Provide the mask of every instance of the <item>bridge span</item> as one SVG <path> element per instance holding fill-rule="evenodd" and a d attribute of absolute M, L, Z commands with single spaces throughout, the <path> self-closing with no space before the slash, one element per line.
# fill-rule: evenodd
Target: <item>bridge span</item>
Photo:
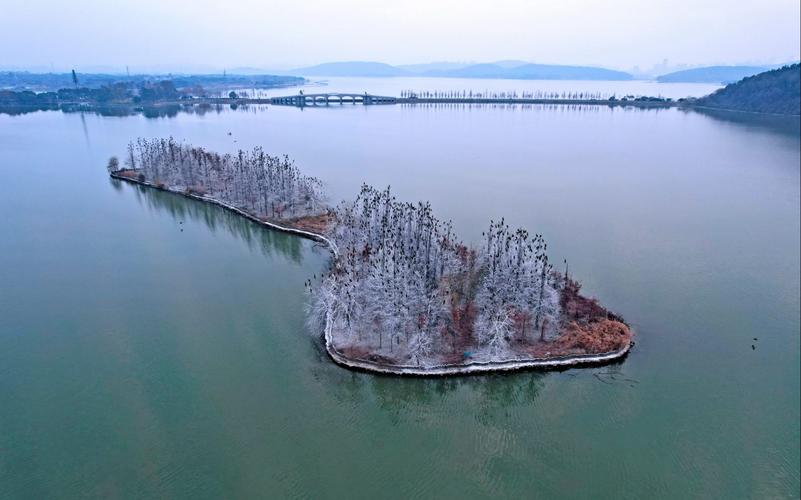
<path fill-rule="evenodd" d="M 366 93 L 362 94 L 352 93 L 334 93 L 304 94 L 303 93 L 296 95 L 270 98 L 270 103 L 274 105 L 285 105 L 302 107 L 307 106 L 315 106 L 337 104 L 359 104 L 370 105 L 395 104 L 399 101 L 397 97 L 372 95 Z"/>
<path fill-rule="evenodd" d="M 512 105 L 516 104 L 533 105 L 600 105 L 614 107 L 623 107 L 630 106 L 644 108 L 659 108 L 681 106 L 681 102 L 659 97 L 640 97 L 631 99 L 623 98 L 619 99 L 611 98 L 602 99 L 586 98 L 577 99 L 571 98 L 474 97 L 420 97 L 414 96 L 404 97 L 382 96 L 365 93 L 331 93 L 305 94 L 301 92 L 296 95 L 266 98 L 246 99 L 217 99 L 218 103 L 267 104 L 302 107 L 311 106 L 328 106 L 334 104 L 342 105 L 347 104 L 379 105 L 398 104 L 432 104 L 437 105 L 442 104 L 491 105 L 495 104 Z"/>

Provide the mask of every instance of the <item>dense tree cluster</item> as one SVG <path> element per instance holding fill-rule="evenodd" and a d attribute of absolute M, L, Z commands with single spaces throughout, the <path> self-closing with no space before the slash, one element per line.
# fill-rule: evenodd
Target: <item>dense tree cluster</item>
<path fill-rule="evenodd" d="M 140 179 L 175 190 L 184 190 L 209 196 L 242 209 L 261 218 L 276 218 L 299 217 L 319 214 L 325 211 L 322 183 L 316 178 L 303 175 L 289 158 L 267 155 L 259 146 L 250 151 L 239 150 L 236 154 L 219 154 L 202 148 L 176 142 L 173 138 L 161 138 L 150 140 L 140 138 L 129 144 L 125 162 L 128 168 L 136 172 Z"/>
<path fill-rule="evenodd" d="M 74 72 L 61 74 L 35 74 L 24 72 L 0 72 L 0 113 L 17 114 L 39 110 L 93 111 L 106 116 L 123 116 L 144 110 L 146 116 L 172 116 L 180 110 L 192 112 L 192 107 L 178 107 L 182 103 L 190 102 L 196 98 L 228 95 L 231 88 L 244 88 L 253 90 L 238 90 L 239 97 L 255 97 L 259 89 L 282 87 L 303 84 L 303 78 L 287 76 L 261 75 L 200 75 L 171 77 L 166 79 L 144 75 L 129 76 L 93 74 L 80 74 Z"/>
<path fill-rule="evenodd" d="M 45 92 L 37 93 L 30 91 L 26 91 L 16 92 L 8 90 L 0 90 L 0 108 L 16 106 L 25 106 L 34 109 L 55 109 L 58 104 L 58 95 L 54 92 Z"/>
<path fill-rule="evenodd" d="M 129 75 L 86 73 L 77 73 L 73 81 L 73 73 L 40 73 L 0 71 L 0 88 L 13 90 L 52 91 L 67 88 L 84 87 L 93 89 L 122 83 L 131 88 L 139 88 L 169 80 L 178 89 L 189 89 L 200 86 L 216 91 L 233 88 L 275 88 L 303 84 L 304 79 L 300 77 L 280 75 L 259 74 L 253 75 L 223 74 L 189 75 L 171 75 L 133 74 Z M 77 79 L 78 85 L 74 84 Z"/>
<path fill-rule="evenodd" d="M 369 352 L 404 363 L 423 365 L 442 362 L 443 355 L 460 357 L 466 353 L 477 359 L 514 358 L 513 343 L 538 339 L 555 330 L 559 315 L 558 286 L 546 255 L 546 245 L 539 234 L 531 238 L 525 230 L 511 231 L 503 221 L 491 225 L 480 248 L 470 249 L 456 239 L 449 224 L 436 219 L 428 203 L 411 204 L 397 201 L 388 188 L 382 192 L 364 185 L 357 199 L 337 206 L 333 236 L 339 249 L 338 260 L 317 291 L 316 315 L 328 317 L 336 348 L 357 352 Z"/>
<path fill-rule="evenodd" d="M 12 104 L 25 105 L 37 105 L 48 104 L 52 105 L 70 103 L 101 104 L 116 103 L 149 102 L 161 100 L 175 100 L 181 95 L 169 80 L 157 82 L 144 82 L 138 87 L 124 81 L 95 88 L 84 87 L 64 88 L 54 92 L 42 92 L 36 93 L 28 90 L 19 92 L 3 91 L 0 95 L 0 105 Z"/>
<path fill-rule="evenodd" d="M 505 341 L 515 332 L 526 339 L 535 334 L 542 340 L 549 325 L 556 326 L 555 320 L 559 313 L 559 295 L 553 272 L 547 257 L 547 244 L 539 233 L 532 238 L 526 230 L 520 228 L 512 232 L 502 219 L 499 223 L 491 222 L 489 230 L 484 233 L 485 240 L 479 256 L 483 275 L 475 301 L 481 306 L 478 310 L 477 328 L 479 340 L 494 349 L 503 347 Z"/>
<path fill-rule="evenodd" d="M 173 82 L 169 80 L 161 80 L 163 81 L 151 82 L 145 82 L 140 85 L 138 89 L 138 96 L 133 97 L 135 101 L 147 101 L 149 102 L 163 100 L 175 100 L 181 95 L 176 88 Z"/>
<path fill-rule="evenodd" d="M 798 63 L 745 78 L 736 83 L 731 84 L 705 97 L 695 100 L 694 104 L 706 107 L 728 109 L 742 111 L 796 115 L 801 114 L 801 67 Z"/>

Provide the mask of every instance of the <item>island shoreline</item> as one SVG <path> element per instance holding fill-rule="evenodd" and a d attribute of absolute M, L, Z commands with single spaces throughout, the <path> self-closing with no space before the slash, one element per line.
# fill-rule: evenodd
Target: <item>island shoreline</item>
<path fill-rule="evenodd" d="M 327 355 L 338 365 L 352 370 L 387 375 L 421 377 L 467 375 L 532 370 L 556 370 L 574 367 L 606 365 L 624 359 L 629 353 L 634 343 L 630 338 L 624 347 L 615 351 L 593 354 L 558 356 L 546 358 L 523 358 L 504 361 L 476 361 L 460 364 L 446 364 L 427 367 L 408 365 L 388 365 L 360 359 L 352 359 L 339 352 L 334 345 L 331 322 L 326 314 L 323 337 Z M 108 172 L 111 178 L 169 193 L 183 196 L 196 201 L 206 202 L 229 210 L 247 219 L 271 229 L 323 243 L 336 259 L 339 254 L 336 244 L 330 239 L 319 233 L 289 227 L 263 220 L 239 208 L 214 198 L 174 189 L 125 175 L 126 170 Z"/>

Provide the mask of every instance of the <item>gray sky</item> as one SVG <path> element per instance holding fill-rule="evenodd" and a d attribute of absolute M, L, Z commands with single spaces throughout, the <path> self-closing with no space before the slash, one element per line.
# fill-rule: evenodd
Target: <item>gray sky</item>
<path fill-rule="evenodd" d="M 629 69 L 636 65 L 646 69 L 667 59 L 671 65 L 775 63 L 799 59 L 801 4 L 798 0 L 554 0 L 547 2 L 528 0 L 287 0 L 276 2 L 269 0 L 1 0 L 0 67 L 72 68 L 86 71 L 102 66 L 137 71 L 162 70 L 185 71 L 238 67 L 284 68 L 332 61 L 374 60 L 395 64 L 438 61 L 484 61 L 519 59 L 544 63 L 583 64 Z"/>

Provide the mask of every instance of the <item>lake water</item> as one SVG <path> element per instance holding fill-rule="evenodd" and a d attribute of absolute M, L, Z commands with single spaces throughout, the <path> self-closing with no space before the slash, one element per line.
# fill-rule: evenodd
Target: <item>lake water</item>
<path fill-rule="evenodd" d="M 307 81 L 301 88 L 308 94 L 330 92 L 358 93 L 367 92 L 375 95 L 400 96 L 402 91 L 409 90 L 418 92 L 427 91 L 471 91 L 485 95 L 490 93 L 513 92 L 521 93 L 548 92 L 565 93 L 582 92 L 601 93 L 604 98 L 614 95 L 619 98 L 627 95 L 668 97 L 676 99 L 686 97 L 698 97 L 708 94 L 721 87 L 720 85 L 701 83 L 663 83 L 645 80 L 615 81 L 600 81 L 483 79 L 418 77 L 372 78 L 344 77 L 307 77 Z M 271 89 L 246 89 L 245 93 L 250 96 L 259 97 L 268 97 L 297 94 L 298 87 Z M 220 94 L 227 95 L 227 91 Z"/>
<path fill-rule="evenodd" d="M 666 110 L 613 109 L 598 107 L 470 107 L 350 106 L 303 110 L 271 106 L 155 119 L 40 112 L 19 116 L 0 115 L 0 452 L 0 498 L 241 497 L 357 498 L 706 497 L 797 497 L 799 489 L 799 313 L 800 138 L 798 120 Z M 109 181 L 103 165 L 133 137 L 170 135 L 221 151 L 262 144 L 268 152 L 291 155 L 305 171 L 326 180 L 332 202 L 356 195 L 361 182 L 391 186 L 400 199 L 430 199 L 437 213 L 452 220 L 465 241 L 475 241 L 492 218 L 545 234 L 554 262 L 566 260 L 587 291 L 629 320 L 637 332 L 637 346 L 622 364 L 598 368 L 440 379 L 398 379 L 351 372 L 333 365 L 305 323 L 304 281 L 327 268 L 328 252 L 311 242 L 267 231 L 214 207 Z"/>

